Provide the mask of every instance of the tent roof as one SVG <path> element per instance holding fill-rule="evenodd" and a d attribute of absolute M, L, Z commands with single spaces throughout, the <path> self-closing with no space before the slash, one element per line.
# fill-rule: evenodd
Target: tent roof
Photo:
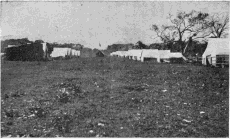
<path fill-rule="evenodd" d="M 211 55 L 213 56 L 221 54 L 225 54 L 229 55 L 229 40 L 227 39 L 214 38 L 210 38 L 208 41 L 208 44 L 206 49 L 202 56 L 203 58 L 207 56 L 207 55 Z"/>
<path fill-rule="evenodd" d="M 119 51 L 119 55 L 122 56 L 123 56 L 128 52 L 126 51 Z"/>
<path fill-rule="evenodd" d="M 52 53 L 51 52 L 51 57 L 56 57 L 69 55 L 67 54 L 72 50 L 69 48 L 60 48 L 54 47 Z"/>
<path fill-rule="evenodd" d="M 176 53 L 170 53 L 170 57 L 175 58 L 179 58 L 183 57 L 182 53 L 178 52 L 174 52 Z"/>
<path fill-rule="evenodd" d="M 142 56 L 143 57 L 159 57 L 159 53 L 158 49 L 143 49 Z"/>
<path fill-rule="evenodd" d="M 142 49 L 131 49 L 133 50 L 129 50 L 129 54 L 133 56 L 141 56 L 142 52 Z"/>
<path fill-rule="evenodd" d="M 170 53 L 170 58 L 184 58 L 182 59 L 187 60 L 187 58 L 186 58 L 181 54 L 183 53 L 177 52 L 173 53 Z"/>
<path fill-rule="evenodd" d="M 158 50 L 160 58 L 169 58 L 170 56 L 170 50 Z"/>

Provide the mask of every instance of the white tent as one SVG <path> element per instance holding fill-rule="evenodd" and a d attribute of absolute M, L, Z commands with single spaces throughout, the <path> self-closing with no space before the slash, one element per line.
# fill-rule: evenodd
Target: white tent
<path fill-rule="evenodd" d="M 128 57 L 130 59 L 132 55 L 132 50 L 128 50 L 125 54 L 125 57 Z"/>
<path fill-rule="evenodd" d="M 169 59 L 170 57 L 170 50 L 158 50 L 160 59 Z"/>
<path fill-rule="evenodd" d="M 124 57 L 128 57 L 132 54 L 130 54 L 130 50 L 126 51 L 126 53 L 124 55 Z"/>
<path fill-rule="evenodd" d="M 170 58 L 183 58 L 184 60 L 188 60 L 181 54 L 183 53 L 177 52 L 173 52 L 175 53 L 170 53 Z"/>
<path fill-rule="evenodd" d="M 128 51 L 119 51 L 119 55 L 120 57 L 124 57 L 127 52 Z"/>
<path fill-rule="evenodd" d="M 229 55 L 229 40 L 227 39 L 214 38 L 210 38 L 208 41 L 208 44 L 206 49 L 202 56 L 202 64 L 207 65 L 208 63 L 213 65 L 213 67 L 214 65 L 215 67 L 218 62 L 218 57 L 223 56 L 221 57 L 225 56 L 225 61 L 227 61 L 226 65 L 228 63 Z"/>
<path fill-rule="evenodd" d="M 71 48 L 53 48 L 53 50 L 50 56 L 53 57 L 64 57 L 72 55 L 71 54 Z"/>
<path fill-rule="evenodd" d="M 158 63 L 159 61 L 160 63 L 160 58 L 158 49 L 143 49 L 141 57 L 141 61 L 144 62 L 145 58 L 156 58 Z"/>
<path fill-rule="evenodd" d="M 119 56 L 121 54 L 119 53 L 121 52 L 118 51 L 110 53 L 111 56 Z"/>
<path fill-rule="evenodd" d="M 119 57 L 123 56 L 122 55 L 122 51 L 116 51 L 115 55 Z"/>
<path fill-rule="evenodd" d="M 114 56 L 116 53 L 117 52 L 114 52 L 110 53 L 110 56 Z"/>
<path fill-rule="evenodd" d="M 78 49 L 78 51 L 74 49 L 71 49 L 72 55 L 70 56 L 78 56 L 76 57 L 80 56 L 80 51 Z"/>
<path fill-rule="evenodd" d="M 129 54 L 128 55 L 134 60 L 141 60 L 142 51 L 144 50 L 140 49 L 131 49 L 133 50 L 129 50 Z"/>

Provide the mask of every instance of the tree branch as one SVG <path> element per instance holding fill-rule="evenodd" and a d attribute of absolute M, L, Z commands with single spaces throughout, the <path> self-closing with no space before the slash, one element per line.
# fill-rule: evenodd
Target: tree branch
<path fill-rule="evenodd" d="M 219 38 L 222 34 L 224 30 L 224 29 L 227 24 L 228 23 L 227 18 L 226 18 L 222 27 L 218 35 Z"/>

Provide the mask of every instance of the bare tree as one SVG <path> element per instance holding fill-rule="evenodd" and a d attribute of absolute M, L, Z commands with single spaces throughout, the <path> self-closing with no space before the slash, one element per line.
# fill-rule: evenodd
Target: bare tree
<path fill-rule="evenodd" d="M 176 37 L 176 32 L 171 30 L 173 29 L 168 26 L 164 26 L 163 24 L 160 28 L 158 26 L 154 24 L 154 26 L 153 24 L 151 30 L 155 31 L 157 36 L 153 39 L 158 38 L 159 38 L 165 43 L 170 42 L 174 42 Z"/>
<path fill-rule="evenodd" d="M 216 38 L 220 38 L 225 37 L 228 35 L 229 27 L 229 15 L 227 14 L 223 14 L 223 13 L 221 14 L 215 14 L 212 16 L 210 16 L 209 21 L 207 24 L 209 26 L 209 30 L 211 35 Z"/>
<path fill-rule="evenodd" d="M 201 33 L 208 28 L 206 20 L 209 15 L 206 13 L 199 12 L 195 11 L 192 11 L 188 13 L 183 12 L 179 12 L 174 18 L 170 13 L 168 18 L 171 22 L 171 25 L 163 26 L 162 26 L 161 30 L 157 25 L 153 25 L 152 28 L 156 33 L 158 38 L 159 37 L 160 37 L 162 41 L 166 42 L 169 41 L 178 42 L 176 43 L 180 45 L 180 50 L 182 53 L 183 47 L 183 43 L 184 45 L 187 38 L 195 37 L 205 37 L 206 34 Z"/>

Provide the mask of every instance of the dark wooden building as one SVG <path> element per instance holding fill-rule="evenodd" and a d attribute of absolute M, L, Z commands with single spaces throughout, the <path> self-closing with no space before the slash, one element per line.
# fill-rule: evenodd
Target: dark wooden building
<path fill-rule="evenodd" d="M 47 60 L 49 57 L 49 55 L 52 51 L 52 47 L 51 47 L 45 43 L 33 43 L 31 44 L 26 44 L 18 46 L 12 47 L 8 47 L 5 52 L 6 54 L 5 59 L 11 61 L 36 61 Z"/>

